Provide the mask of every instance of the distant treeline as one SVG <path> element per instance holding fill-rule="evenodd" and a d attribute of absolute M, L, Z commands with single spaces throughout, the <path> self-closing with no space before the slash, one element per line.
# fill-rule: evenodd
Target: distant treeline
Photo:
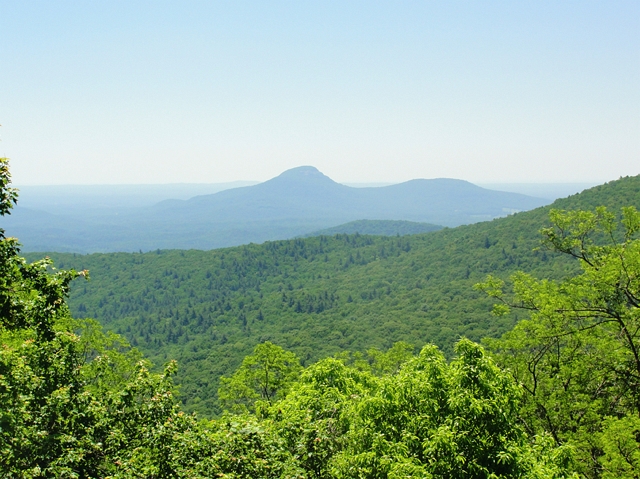
<path fill-rule="evenodd" d="M 391 236 L 402 236 L 436 231 L 442 229 L 442 226 L 432 224 L 407 221 L 381 220 L 358 220 L 352 222 L 326 229 L 320 230 L 304 235 L 304 237 L 319 236 L 323 235 L 328 236 L 332 236 L 338 234 L 357 234 Z"/>

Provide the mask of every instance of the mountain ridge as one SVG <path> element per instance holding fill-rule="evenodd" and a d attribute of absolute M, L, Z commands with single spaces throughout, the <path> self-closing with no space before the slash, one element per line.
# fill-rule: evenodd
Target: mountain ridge
<path fill-rule="evenodd" d="M 484 189 L 466 181 L 446 178 L 428 179 L 416 179 L 390 186 L 355 188 L 337 183 L 310 165 L 285 171 L 280 175 L 260 184 L 221 192 L 210 195 L 202 195 L 186 200 L 170 202 L 171 212 L 179 212 L 183 218 L 202 214 L 219 215 L 218 221 L 231 219 L 240 212 L 254 221 L 294 218 L 330 218 L 334 221 L 352 221 L 362 219 L 397 220 L 431 222 L 430 217 L 445 218 L 439 224 L 450 226 L 472 222 L 476 216 L 488 219 L 509 213 L 518 209 L 526 209 L 547 204 L 547 200 L 517 194 Z M 155 206 L 159 211 L 170 205 L 164 202 Z M 464 204 L 450 205 L 461 198 Z M 445 214 L 436 211 L 448 209 Z"/>
<path fill-rule="evenodd" d="M 454 226 L 486 220 L 543 205 L 550 201 L 517 194 L 487 190 L 462 180 L 448 179 L 417 179 L 390 186 L 357 188 L 339 184 L 312 166 L 304 166 L 288 170 L 263 183 L 225 190 L 184 200 L 166 200 L 149 207 L 120 209 L 101 214 L 66 216 L 62 214 L 37 220 L 34 214 L 16 208 L 13 216 L 5 219 L 8 233 L 21 238 L 26 251 L 68 251 L 80 253 L 118 251 L 148 251 L 158 249 L 207 249 L 290 238 L 357 220 L 400 220 Z"/>

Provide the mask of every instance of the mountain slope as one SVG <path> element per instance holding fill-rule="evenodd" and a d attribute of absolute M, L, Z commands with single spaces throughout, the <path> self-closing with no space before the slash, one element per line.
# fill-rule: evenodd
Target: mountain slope
<path fill-rule="evenodd" d="M 75 316 L 95 317 L 107 327 L 125 335 L 158 364 L 175 357 L 180 363 L 179 379 L 187 408 L 209 415 L 218 411 L 215 396 L 219 376 L 233 371 L 256 343 L 267 340 L 294 350 L 306 363 L 345 350 L 363 351 L 371 347 L 387 347 L 401 339 L 419 345 L 432 341 L 448 352 L 456 339 L 464 335 L 474 340 L 502 334 L 514 324 L 518 316 L 495 318 L 490 313 L 492 302 L 471 287 L 490 273 L 504 278 L 516 270 L 524 270 L 541 277 L 561 277 L 577 269 L 576 263 L 544 251 L 533 251 L 539 244 L 538 230 L 547 224 L 550 206 L 492 221 L 400 238 L 353 235 L 323 236 L 207 251 L 161 251 L 143 254 L 51 254 L 59 267 L 91 270 L 91 282 L 75 281 L 69 300 Z M 615 208 L 632 204 L 640 209 L 640 177 L 630 177 L 603 185 L 554 203 L 555 208 L 592 208 L 601 204 Z"/>
<path fill-rule="evenodd" d="M 295 168 L 261 184 L 225 190 L 214 194 L 198 196 L 187 200 L 165 200 L 151 207 L 115 209 L 100 212 L 93 209 L 90 214 L 52 215 L 37 220 L 26 209 L 16 208 L 13 215 L 5 220 L 8 233 L 20 238 L 28 251 L 46 250 L 83 252 L 132 251 L 174 248 L 191 248 L 204 249 L 295 237 L 355 220 L 403 220 L 452 226 L 486 220 L 546 204 L 547 200 L 483 189 L 465 181 L 448 179 L 416 180 L 385 187 L 353 188 L 335 182 L 312 167 Z"/>
<path fill-rule="evenodd" d="M 332 236 L 338 234 L 357 234 L 391 236 L 401 236 L 431 232 L 441 230 L 441 226 L 432 224 L 398 220 L 399 221 L 387 220 L 358 220 L 329 228 L 312 232 L 303 236 L 307 237 L 325 235 Z"/>
<path fill-rule="evenodd" d="M 224 191 L 216 194 L 196 197 L 186 201 L 164 202 L 156 206 L 165 216 L 180 212 L 180 217 L 198 217 L 204 215 L 217 221 L 229 221 L 240 218 L 253 221 L 292 219 L 325 218 L 336 220 L 377 219 L 427 221 L 436 218 L 444 219 L 441 223 L 450 226 L 471 222 L 477 217 L 489 219 L 518 210 L 526 210 L 545 204 L 545 200 L 518 194 L 486 190 L 465 181 L 452 179 L 414 180 L 390 186 L 369 188 L 354 188 L 336 183 L 313 167 L 307 166 L 292 169 L 266 182 L 253 186 Z"/>

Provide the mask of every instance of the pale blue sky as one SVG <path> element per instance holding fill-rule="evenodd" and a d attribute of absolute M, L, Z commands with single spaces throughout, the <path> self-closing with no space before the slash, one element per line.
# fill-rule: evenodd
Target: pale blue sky
<path fill-rule="evenodd" d="M 14 182 L 23 184 L 166 183 L 265 180 L 297 165 L 312 165 L 341 182 L 396 182 L 415 178 L 451 177 L 480 182 L 601 182 L 640 173 L 640 1 L 482 1 L 474 2 L 236 1 L 0 1 L 0 155 L 11 157 Z"/>

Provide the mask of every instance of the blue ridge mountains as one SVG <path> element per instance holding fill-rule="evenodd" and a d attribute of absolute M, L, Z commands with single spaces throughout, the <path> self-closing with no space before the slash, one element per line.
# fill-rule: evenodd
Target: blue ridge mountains
<path fill-rule="evenodd" d="M 309 165 L 289 170 L 266 182 L 183 199 L 164 200 L 150 206 L 120 205 L 109 208 L 82 208 L 82 198 L 69 202 L 54 213 L 18 205 L 11 216 L 3 220 L 8 235 L 19 237 L 26 251 L 94 252 L 131 251 L 162 249 L 208 249 L 297 237 L 358 220 L 406 221 L 453 227 L 491 219 L 549 204 L 549 200 L 518 194 L 485 189 L 465 181 L 452 179 L 417 179 L 389 186 L 357 188 L 339 184 Z M 384 234 L 385 225 L 377 224 L 376 228 Z"/>

